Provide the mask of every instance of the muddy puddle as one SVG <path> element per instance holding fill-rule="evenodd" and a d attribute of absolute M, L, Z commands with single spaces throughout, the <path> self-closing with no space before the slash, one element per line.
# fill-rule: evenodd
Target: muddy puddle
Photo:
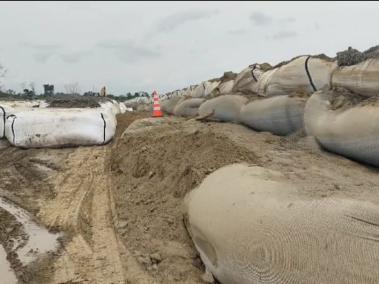
<path fill-rule="evenodd" d="M 32 216 L 28 212 L 21 208 L 0 197 L 0 208 L 4 209 L 15 217 L 17 221 L 22 225 L 25 235 L 23 238 L 15 239 L 14 244 L 13 251 L 17 254 L 18 258 L 23 265 L 27 265 L 36 259 L 40 256 L 48 252 L 56 250 L 58 246 L 58 237 L 62 236 L 59 234 L 53 234 L 49 232 L 46 228 L 42 227 L 35 222 L 33 220 Z"/>
<path fill-rule="evenodd" d="M 8 262 L 6 253 L 2 246 L 0 244 L 0 271 L 1 279 L 2 283 L 13 284 L 17 283 L 17 279 L 15 275 L 10 266 L 10 263 Z"/>

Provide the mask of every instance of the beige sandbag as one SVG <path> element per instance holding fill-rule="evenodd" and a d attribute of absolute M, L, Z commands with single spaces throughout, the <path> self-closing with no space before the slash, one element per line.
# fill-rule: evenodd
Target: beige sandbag
<path fill-rule="evenodd" d="M 288 181 L 286 177 L 278 172 L 255 166 L 251 167 L 239 163 L 221 168 L 207 177 L 200 186 L 188 194 L 185 201 L 186 223 L 193 241 L 207 269 L 222 283 L 236 283 L 240 284 L 261 283 L 376 283 L 379 278 L 377 266 L 379 262 L 378 227 L 379 221 L 379 206 L 369 200 L 331 197 L 323 198 L 302 194 L 302 190 Z"/>
<path fill-rule="evenodd" d="M 225 82 L 224 82 L 220 84 L 217 88 L 219 94 L 223 95 L 231 93 L 234 85 L 234 80 L 230 80 Z"/>
<path fill-rule="evenodd" d="M 297 92 L 311 94 L 316 91 L 325 87 L 330 87 L 331 73 L 336 69 L 337 65 L 336 62 L 308 56 L 301 56 L 286 64 L 264 73 L 258 81 L 257 89 L 259 94 L 263 96 L 289 95 Z"/>
<path fill-rule="evenodd" d="M 163 101 L 162 100 L 161 106 L 161 110 L 166 113 L 169 114 L 174 114 L 174 109 L 177 104 L 177 103 L 183 98 L 179 96 L 175 96 Z"/>
<path fill-rule="evenodd" d="M 248 101 L 245 97 L 237 95 L 223 95 L 209 100 L 205 102 L 200 106 L 199 111 L 199 116 L 207 116 L 213 114 L 208 118 L 214 120 L 230 122 L 235 122 L 239 120 L 239 113 L 242 107 Z"/>
<path fill-rule="evenodd" d="M 139 104 L 136 106 L 136 110 L 139 111 L 153 111 L 153 105 L 151 104 Z"/>
<path fill-rule="evenodd" d="M 305 129 L 308 135 L 314 136 L 321 145 L 328 150 L 347 157 L 366 163 L 379 166 L 379 123 L 379 103 L 368 104 L 360 103 L 352 107 L 344 108 L 346 107 L 338 108 L 332 106 L 331 102 L 337 94 L 332 91 L 320 91 L 313 94 L 306 104 L 304 116 Z"/>
<path fill-rule="evenodd" d="M 174 109 L 174 115 L 176 116 L 189 117 L 194 117 L 198 115 L 198 110 L 200 106 L 205 100 L 206 99 L 198 98 L 190 98 L 192 99 L 187 99 L 183 101 L 177 103 L 177 104 Z"/>
<path fill-rule="evenodd" d="M 253 64 L 243 70 L 239 73 L 234 81 L 233 92 L 253 93 L 257 93 L 257 84 L 258 80 L 264 72 L 261 68 L 259 64 Z"/>
<path fill-rule="evenodd" d="M 221 81 L 216 81 L 210 82 L 212 81 L 208 81 L 204 82 L 205 89 L 204 90 L 204 96 L 208 96 L 219 86 L 220 82 Z"/>
<path fill-rule="evenodd" d="M 253 101 L 241 108 L 240 117 L 240 122 L 256 130 L 263 131 L 267 131 L 277 135 L 287 135 L 303 128 L 303 121 L 304 107 L 306 102 L 306 98 L 291 96 L 275 96 L 277 97 L 267 98 Z"/>
<path fill-rule="evenodd" d="M 204 96 L 205 89 L 205 85 L 204 82 L 196 86 L 196 88 L 194 88 L 191 92 L 190 96 L 194 98 L 200 98 Z"/>
<path fill-rule="evenodd" d="M 360 94 L 368 97 L 373 96 L 379 96 L 379 58 L 372 58 L 355 65 L 343 67 L 339 67 L 334 73 L 331 80 L 333 87 L 342 87 L 351 90 L 352 92 Z"/>

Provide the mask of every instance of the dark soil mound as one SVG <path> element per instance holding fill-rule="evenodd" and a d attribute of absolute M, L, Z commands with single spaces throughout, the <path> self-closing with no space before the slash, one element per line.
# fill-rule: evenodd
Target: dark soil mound
<path fill-rule="evenodd" d="M 109 100 L 109 99 L 101 97 L 90 97 L 75 95 L 60 95 L 47 99 L 47 102 L 51 108 L 91 108 L 100 107 L 100 102 L 105 102 Z"/>
<path fill-rule="evenodd" d="M 379 58 L 379 45 L 370 48 L 363 52 L 360 51 L 351 47 L 350 46 L 347 50 L 343 51 L 337 53 L 337 61 L 339 66 L 349 66 L 357 64 L 371 58 Z"/>

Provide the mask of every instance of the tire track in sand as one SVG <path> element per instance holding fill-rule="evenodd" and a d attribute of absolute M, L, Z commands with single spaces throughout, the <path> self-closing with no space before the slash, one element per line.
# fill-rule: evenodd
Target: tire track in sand
<path fill-rule="evenodd" d="M 105 169 L 106 161 L 109 148 L 105 147 L 80 147 L 69 156 L 67 171 L 59 175 L 52 180 L 57 192 L 57 197 L 41 208 L 40 217 L 47 226 L 68 232 L 73 237 L 64 245 L 63 252 L 55 264 L 52 283 L 78 282 L 83 283 L 126 283 L 120 257 L 118 244 L 113 227 L 111 215 L 110 192 L 110 182 Z M 84 224 L 90 228 L 83 228 L 81 221 L 84 215 L 89 216 L 89 224 Z M 91 232 L 89 237 L 85 235 L 86 231 Z M 89 210 L 91 212 L 83 212 Z"/>

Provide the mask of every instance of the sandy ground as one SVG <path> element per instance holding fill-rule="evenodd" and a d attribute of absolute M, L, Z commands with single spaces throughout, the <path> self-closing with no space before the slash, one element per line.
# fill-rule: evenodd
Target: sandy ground
<path fill-rule="evenodd" d="M 371 198 L 374 203 L 379 203 L 378 191 L 379 179 L 378 170 L 320 150 L 311 138 L 300 135 L 283 138 L 266 133 L 257 133 L 243 126 L 227 123 L 209 123 L 173 118 L 149 120 L 144 124 L 134 125 L 135 130 L 122 135 L 125 129 L 136 119 L 148 117 L 150 113 L 127 113 L 118 117 L 117 135 L 112 143 L 99 147 L 84 147 L 61 149 L 44 149 L 22 150 L 10 147 L 3 143 L 0 149 L 0 195 L 27 210 L 35 216 L 35 221 L 55 232 L 64 232 L 57 251 L 27 266 L 21 266 L 9 243 L 14 235 L 23 235 L 22 228 L 7 212 L 0 211 L 0 228 L 5 233 L 0 234 L 0 240 L 21 283 L 203 283 L 202 276 L 204 269 L 183 225 L 182 204 L 184 194 L 197 186 L 206 175 L 225 165 L 236 162 L 245 162 L 280 171 L 302 189 L 302 194 L 312 197 L 347 196 L 359 199 Z"/>

